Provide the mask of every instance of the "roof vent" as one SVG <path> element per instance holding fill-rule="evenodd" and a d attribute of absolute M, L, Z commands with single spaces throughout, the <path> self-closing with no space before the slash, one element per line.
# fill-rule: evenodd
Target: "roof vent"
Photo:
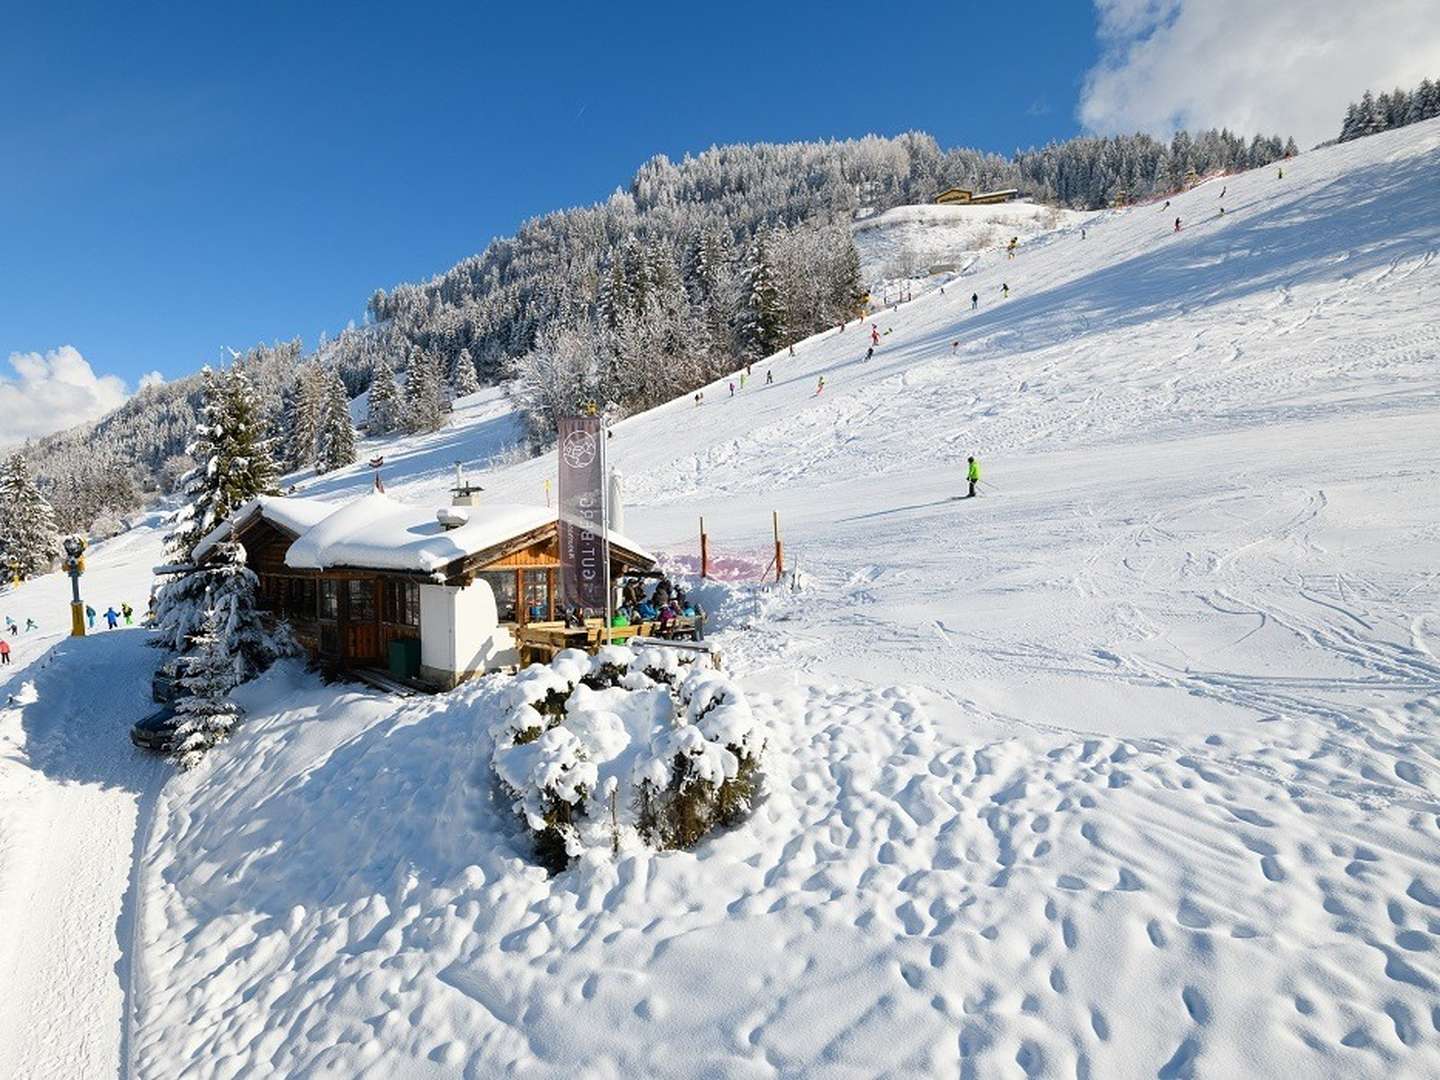
<path fill-rule="evenodd" d="M 445 531 L 451 530 L 462 526 L 468 523 L 469 517 L 467 510 L 459 507 L 443 507 L 436 511 L 436 519 Z"/>
<path fill-rule="evenodd" d="M 465 480 L 462 473 L 461 463 L 456 461 L 455 485 L 452 489 L 452 505 L 456 507 L 472 507 L 480 505 L 480 492 L 484 490 L 480 485 L 471 483 Z"/>

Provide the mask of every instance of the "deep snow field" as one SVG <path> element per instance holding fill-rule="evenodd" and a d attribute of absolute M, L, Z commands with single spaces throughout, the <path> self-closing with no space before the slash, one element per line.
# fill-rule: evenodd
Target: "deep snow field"
<path fill-rule="evenodd" d="M 825 333 L 764 364 L 732 401 L 724 384 L 616 425 L 610 457 L 626 476 L 625 530 L 681 567 L 694 565 L 699 514 L 734 580 L 706 587 L 725 658 L 770 733 L 768 795 L 750 822 L 689 852 L 592 858 L 550 880 L 532 863 L 486 776 L 490 679 L 426 700 L 331 686 L 287 663 L 241 691 L 249 720 L 202 768 L 181 777 L 129 747 L 124 729 L 146 710 L 145 678 L 160 658 L 137 629 L 64 639 L 68 583 L 55 574 L 0 596 L 0 612 L 41 620 L 0 680 L 0 915 L 0 1076 L 651 1076 L 1422 1077 L 1440 1075 L 1440 261 L 1440 121 L 1431 121 L 1218 180 L 1161 204 L 1073 217 L 1007 256 L 992 248 L 952 285 L 874 317 L 883 344 L 865 364 L 869 322 Z M 468 398 L 439 435 L 385 442 L 387 490 L 401 499 L 443 500 L 455 460 L 495 463 L 519 432 L 495 390 Z M 142 609 L 160 537 L 153 520 L 95 549 L 85 587 L 98 608 L 125 597 Z M 480 480 L 496 499 L 542 501 L 551 458 L 489 468 Z M 777 509 L 797 589 L 758 585 Z M 358 467 L 303 484 L 309 494 L 360 494 L 369 470 Z M 956 502 L 968 453 L 983 459 L 982 498 Z"/>

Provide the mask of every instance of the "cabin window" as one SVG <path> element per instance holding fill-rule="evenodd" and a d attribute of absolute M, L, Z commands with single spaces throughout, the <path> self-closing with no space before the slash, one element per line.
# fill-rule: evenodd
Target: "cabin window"
<path fill-rule="evenodd" d="M 338 594 L 337 583 L 332 580 L 322 580 L 319 584 L 319 618 L 323 620 L 335 620 L 338 616 Z"/>
<path fill-rule="evenodd" d="M 368 579 L 349 579 L 347 583 L 348 619 L 352 622 L 372 622 L 376 620 L 375 581 Z"/>
<path fill-rule="evenodd" d="M 315 579 L 291 578 L 286 582 L 287 590 L 285 610 L 290 617 L 306 621 L 314 621 L 317 613 L 317 588 Z"/>
<path fill-rule="evenodd" d="M 527 619 L 531 621 L 543 621 L 553 618 L 551 603 L 550 574 L 547 569 L 523 571 L 523 585 Z"/>
<path fill-rule="evenodd" d="M 385 591 L 385 621 L 394 624 L 418 627 L 420 622 L 420 597 L 419 584 L 415 582 L 394 580 L 387 580 Z"/>
<path fill-rule="evenodd" d="M 489 584 L 494 594 L 498 620 L 502 622 L 517 622 L 516 602 L 517 576 L 514 571 L 483 571 L 476 576 Z"/>

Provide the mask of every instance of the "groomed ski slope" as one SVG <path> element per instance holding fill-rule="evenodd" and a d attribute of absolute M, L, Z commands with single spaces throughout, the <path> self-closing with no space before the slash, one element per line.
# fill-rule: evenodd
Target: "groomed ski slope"
<path fill-rule="evenodd" d="M 1306 154 L 1283 166 L 1211 181 L 1172 202 L 1100 214 L 1026 243 L 1013 261 L 993 250 L 956 280 L 874 320 L 885 335 L 871 363 L 857 324 L 760 365 L 732 402 L 725 384 L 616 425 L 610 450 L 627 479 L 626 531 L 682 564 L 693 562 L 700 513 L 728 566 L 767 562 L 771 511 L 779 509 L 798 592 L 711 586 L 721 647 L 773 735 L 770 795 L 750 823 L 691 852 L 599 860 L 550 880 L 529 863 L 485 780 L 484 683 L 421 702 L 326 686 L 286 665 L 244 690 L 250 721 L 206 766 L 159 792 L 137 880 L 131 1059 L 136 1075 L 559 1076 L 1428 1076 L 1440 1072 L 1440 485 L 1440 334 L 1433 317 L 1440 288 L 1440 121 Z M 403 498 L 440 498 L 454 458 L 486 457 L 513 437 L 513 422 L 487 394 L 436 437 L 386 443 L 387 489 Z M 493 470 L 482 480 L 496 500 L 541 499 L 551 460 Z M 100 680 L 98 640 L 52 654 L 56 674 Z M 984 461 L 984 496 L 956 502 L 967 453 Z M 344 496 L 369 482 L 358 466 L 310 489 Z M 40 680 L 24 723 L 57 729 Z M 97 756 L 123 746 L 124 701 Z M 3 767 L 45 771 L 33 750 Z M 28 820 L 7 802 L 0 828 Z"/>

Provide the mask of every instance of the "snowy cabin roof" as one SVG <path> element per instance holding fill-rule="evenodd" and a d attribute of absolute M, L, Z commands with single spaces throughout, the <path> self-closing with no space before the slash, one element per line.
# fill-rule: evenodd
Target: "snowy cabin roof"
<path fill-rule="evenodd" d="M 383 493 L 373 492 L 343 504 L 299 497 L 262 496 L 245 505 L 234 517 L 233 528 L 240 529 L 258 516 L 296 536 L 286 552 L 284 563 L 294 569 L 320 570 L 343 567 L 435 574 L 459 560 L 491 549 L 557 522 L 555 509 L 530 505 L 493 503 L 453 510 L 469 517 L 463 525 L 446 529 L 436 518 L 438 506 L 400 502 Z M 656 561 L 642 546 L 611 530 L 611 543 L 648 563 Z M 231 533 L 231 523 L 225 523 L 203 539 L 194 552 L 197 560 Z"/>

